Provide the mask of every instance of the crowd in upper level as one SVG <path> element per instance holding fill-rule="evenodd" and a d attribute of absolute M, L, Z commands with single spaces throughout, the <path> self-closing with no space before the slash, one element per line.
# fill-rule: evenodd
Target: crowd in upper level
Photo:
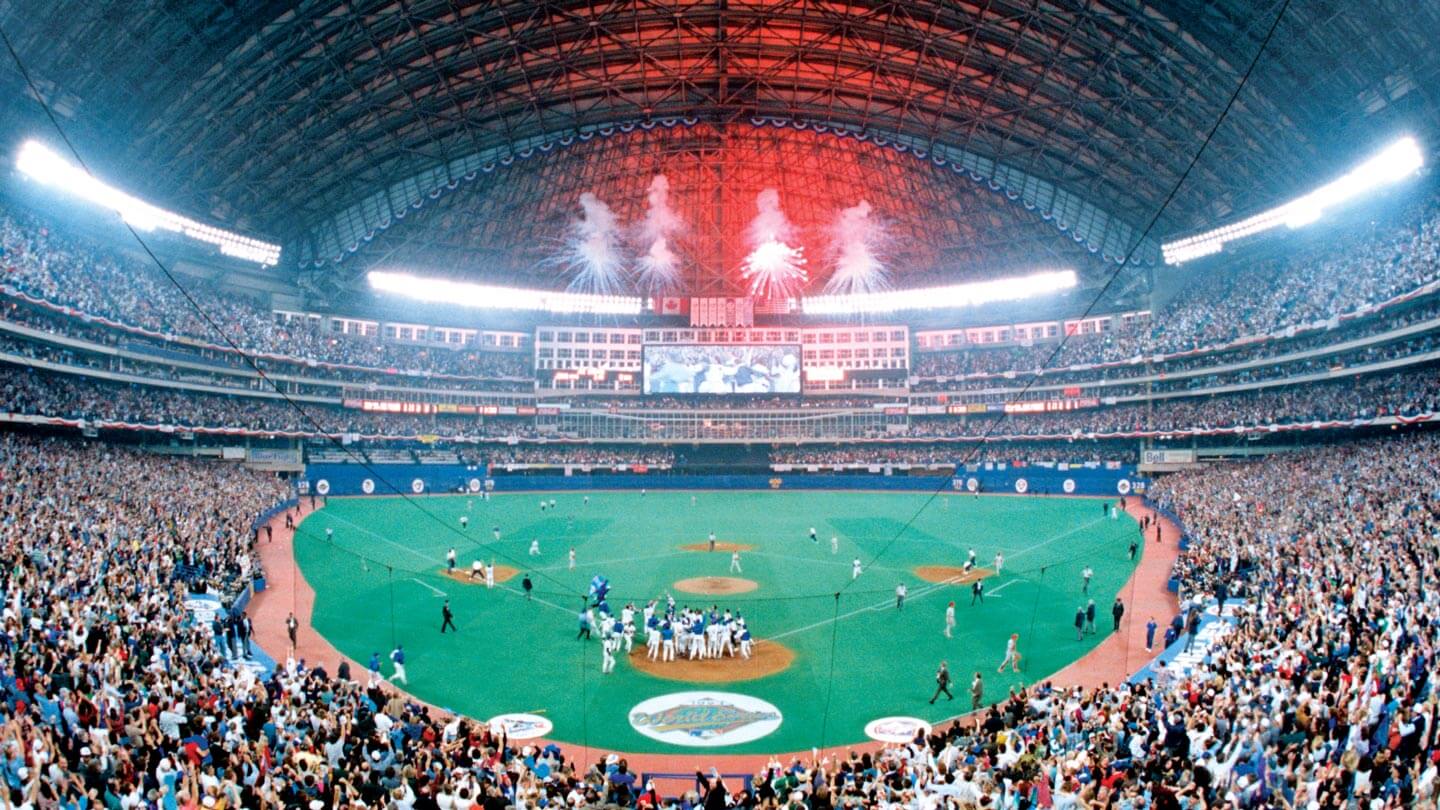
<path fill-rule="evenodd" d="M 6 412 L 26 415 L 202 429 L 243 429 L 265 433 L 315 433 L 402 437 L 533 439 L 541 437 L 602 439 L 627 437 L 607 433 L 614 426 L 648 439 L 687 439 L 700 429 L 707 436 L 732 439 L 838 438 L 859 437 L 843 424 L 766 418 L 707 422 L 640 421 L 608 426 L 603 413 L 595 426 L 542 431 L 535 417 L 446 414 L 419 415 L 387 414 L 301 402 L 180 391 L 175 389 L 98 382 L 72 375 L 0 366 L 0 390 Z M 883 427 L 868 421 L 856 426 L 875 438 L 916 437 L 963 439 L 1015 436 L 1075 436 L 1089 434 L 1164 433 L 1406 416 L 1440 412 L 1440 376 L 1431 365 L 1366 376 L 1223 395 L 1094 407 L 1050 413 L 912 416 L 897 426 Z"/>
<path fill-rule="evenodd" d="M 16 290 L 54 304 L 162 334 L 182 336 L 246 351 L 372 368 L 476 376 L 528 376 L 529 355 L 391 342 L 372 337 L 331 333 L 304 322 L 277 322 L 273 312 L 253 299 L 197 278 L 180 277 L 184 294 L 150 262 L 102 247 L 23 213 L 0 214 L 0 281 Z"/>
<path fill-rule="evenodd" d="M 1307 326 L 1384 301 L 1440 279 L 1440 203 L 1431 200 L 1414 206 L 1398 221 L 1361 239 L 1347 234 L 1343 243 L 1302 250 L 1286 258 L 1233 264 L 1223 272 L 1192 272 L 1189 284 L 1148 319 L 1106 333 L 1071 335 L 1059 348 L 1053 343 L 916 354 L 914 372 L 922 378 L 979 373 L 1029 372 L 1037 368 L 1120 361 L 1216 346 L 1238 338 Z M 48 302 L 157 332 L 222 344 L 211 323 L 243 350 L 368 368 L 490 379 L 489 385 L 507 389 L 503 377 L 528 387 L 532 373 L 529 352 L 482 351 L 474 347 L 447 347 L 332 333 L 307 323 L 279 321 L 263 304 L 196 278 L 183 281 L 205 316 L 147 261 L 106 248 L 33 215 L 15 210 L 0 214 L 0 270 L 8 287 Z M 72 328 L 33 310 L 9 306 L 7 316 L 45 324 L 39 327 L 68 334 Z M 1289 343 L 1271 343 L 1225 359 L 1250 359 L 1289 349 Z M 74 326 L 89 337 L 108 331 L 92 326 Z M 1377 329 L 1387 323 L 1380 320 L 1366 322 Z"/>
<path fill-rule="evenodd" d="M 1058 349 L 1055 343 L 1040 342 L 1030 346 L 976 347 L 954 352 L 916 352 L 914 372 L 921 377 L 990 374 L 1119 361 L 1216 347 L 1241 338 L 1274 333 L 1322 322 L 1372 306 L 1440 280 L 1440 201 L 1431 200 L 1410 210 L 1403 219 L 1361 240 L 1345 236 L 1344 241 L 1301 251 L 1281 259 L 1230 264 L 1223 272 L 1193 271 L 1186 286 L 1176 296 L 1135 326 L 1101 333 L 1070 335 Z M 1248 349 L 1249 357 L 1262 356 L 1287 347 L 1268 346 Z"/>

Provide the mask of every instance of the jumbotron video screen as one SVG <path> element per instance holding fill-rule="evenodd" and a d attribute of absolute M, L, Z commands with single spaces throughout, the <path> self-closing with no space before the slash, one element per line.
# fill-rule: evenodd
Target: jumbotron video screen
<path fill-rule="evenodd" d="M 646 345 L 643 351 L 643 393 L 660 395 L 675 394 L 797 394 L 801 393 L 801 351 L 799 345 Z"/>

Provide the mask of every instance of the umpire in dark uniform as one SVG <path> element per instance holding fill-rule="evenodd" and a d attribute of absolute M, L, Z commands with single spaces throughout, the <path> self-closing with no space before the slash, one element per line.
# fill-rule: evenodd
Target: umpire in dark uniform
<path fill-rule="evenodd" d="M 458 632 L 458 628 L 453 621 L 453 613 L 450 608 L 449 601 L 445 600 L 442 609 L 442 625 L 440 629 L 441 634 L 445 633 L 447 628 Z"/>
<path fill-rule="evenodd" d="M 941 693 L 945 694 L 948 700 L 953 700 L 953 695 L 948 688 L 952 679 L 946 662 L 942 661 L 936 674 L 935 678 L 937 685 L 937 690 L 928 703 L 934 704 Z"/>

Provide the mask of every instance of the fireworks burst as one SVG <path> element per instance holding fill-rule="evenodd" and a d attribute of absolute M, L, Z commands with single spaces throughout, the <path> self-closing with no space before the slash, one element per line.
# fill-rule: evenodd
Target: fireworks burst
<path fill-rule="evenodd" d="M 797 294 L 809 280 L 802 249 L 788 244 L 793 235 L 793 228 L 781 209 L 778 191 L 772 188 L 763 190 L 756 197 L 757 216 L 751 222 L 748 236 L 753 249 L 742 264 L 742 277 L 748 282 L 751 295 L 768 299 L 786 298 Z"/>
<path fill-rule="evenodd" d="M 619 229 L 615 215 L 608 206 L 593 193 L 585 192 L 580 197 L 581 216 L 572 224 L 570 237 L 557 260 L 573 277 L 568 287 L 571 292 L 611 295 L 621 292 L 623 278 L 624 258 L 621 250 Z"/>
<path fill-rule="evenodd" d="M 648 247 L 638 263 L 639 282 L 643 290 L 652 294 L 662 293 L 678 287 L 680 271 L 679 258 L 670 245 L 670 237 L 684 231 L 684 223 L 676 212 L 671 208 L 669 200 L 669 181 L 664 174 L 654 176 L 647 192 L 647 214 L 638 227 L 640 241 Z"/>
<path fill-rule="evenodd" d="M 825 293 L 835 295 L 867 294 L 883 291 L 890 288 L 889 272 L 879 256 L 890 237 L 882 220 L 871 217 L 872 209 L 868 201 L 863 200 L 855 205 L 840 211 L 830 228 L 830 232 L 835 260 L 834 271 L 825 286 Z"/>

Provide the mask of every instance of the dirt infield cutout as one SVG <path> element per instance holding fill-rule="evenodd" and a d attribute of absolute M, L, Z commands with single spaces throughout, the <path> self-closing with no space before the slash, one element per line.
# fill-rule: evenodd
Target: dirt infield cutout
<path fill-rule="evenodd" d="M 678 659 L 674 661 L 649 660 L 646 647 L 638 644 L 628 656 L 631 665 L 637 670 L 661 679 L 697 683 L 716 683 L 755 680 L 787 670 L 795 659 L 795 652 L 779 642 L 760 640 L 754 643 L 751 658 L 727 657 L 700 660 Z"/>
<path fill-rule="evenodd" d="M 707 576 L 683 579 L 675 582 L 672 587 L 679 592 L 707 595 L 731 595 L 750 592 L 755 590 L 760 586 L 755 581 L 743 578 L 714 576 Z"/>
<path fill-rule="evenodd" d="M 459 583 L 485 587 L 485 581 L 483 575 L 471 580 L 469 568 L 457 567 L 452 573 L 446 569 L 440 569 L 441 573 L 448 578 Z M 520 574 L 519 570 L 508 565 L 494 564 L 494 579 L 497 584 L 507 582 Z"/>
<path fill-rule="evenodd" d="M 925 565 L 914 568 L 914 575 L 928 582 L 961 585 L 968 585 L 978 580 L 994 576 L 995 570 L 983 567 L 977 567 L 966 572 L 962 566 L 938 565 Z"/>
<path fill-rule="evenodd" d="M 737 543 L 725 541 L 716 541 L 714 551 L 717 552 L 732 552 L 737 551 L 744 552 L 753 550 L 757 547 L 751 544 Z M 706 552 L 710 551 L 708 541 L 681 545 L 680 549 L 685 551 L 702 552 Z"/>

